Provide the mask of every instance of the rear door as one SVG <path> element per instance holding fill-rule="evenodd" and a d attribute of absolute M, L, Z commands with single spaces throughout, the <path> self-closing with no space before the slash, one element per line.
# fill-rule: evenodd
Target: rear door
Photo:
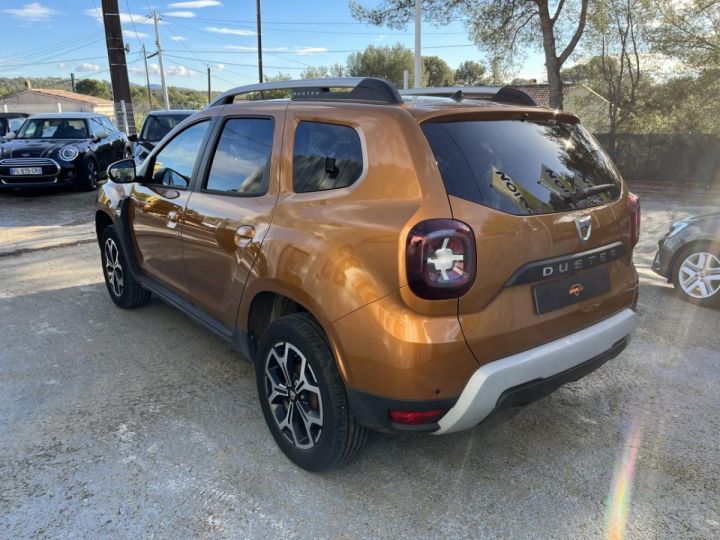
<path fill-rule="evenodd" d="M 489 361 L 559 338 L 594 323 L 632 304 L 636 275 L 630 261 L 629 217 L 627 195 L 617 171 L 599 146 L 581 126 L 570 119 L 558 120 L 546 116 L 485 120 L 479 118 L 454 120 L 446 118 L 423 123 L 422 128 L 434 153 L 448 193 L 454 218 L 465 222 L 473 229 L 477 244 L 477 277 L 471 290 L 459 299 L 460 320 L 471 347 L 480 361 Z"/>
<path fill-rule="evenodd" d="M 144 167 L 145 182 L 133 184 L 129 217 L 139 257 L 139 263 L 143 271 L 159 282 L 184 296 L 190 297 L 183 262 L 180 232 L 182 219 L 193 182 L 199 168 L 199 162 L 210 131 L 211 119 L 204 118 L 187 126 L 163 145 Z"/>
<path fill-rule="evenodd" d="M 237 310 L 248 276 L 270 225 L 273 210 L 278 197 L 280 160 L 284 112 L 275 112 L 276 106 L 267 109 L 267 114 L 243 114 L 242 106 L 230 105 L 224 109 L 222 122 L 218 122 L 216 142 L 208 160 L 207 173 L 198 183 L 198 188 L 189 198 L 183 224 L 183 257 L 193 303 L 228 328 L 235 328 Z"/>

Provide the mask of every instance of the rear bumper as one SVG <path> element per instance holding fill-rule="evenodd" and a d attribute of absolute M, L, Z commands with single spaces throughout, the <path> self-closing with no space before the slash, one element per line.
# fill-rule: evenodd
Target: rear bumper
<path fill-rule="evenodd" d="M 630 309 L 625 309 L 611 317 L 582 330 L 536 348 L 485 364 L 472 375 L 456 403 L 438 422 L 439 428 L 434 434 L 450 433 L 475 426 L 497 408 L 518 405 L 546 395 L 563 384 L 582 377 L 621 352 L 634 332 L 636 327 L 635 312 Z"/>

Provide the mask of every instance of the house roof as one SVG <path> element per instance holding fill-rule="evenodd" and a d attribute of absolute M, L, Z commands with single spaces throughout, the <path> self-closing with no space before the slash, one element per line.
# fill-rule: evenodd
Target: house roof
<path fill-rule="evenodd" d="M 516 88 L 530 95 L 540 107 L 544 107 L 546 108 L 550 106 L 550 90 L 548 84 L 530 84 L 528 85 L 512 85 L 513 88 Z M 570 91 L 574 89 L 576 85 L 572 84 L 563 84 L 563 97 L 566 97 Z"/>
<path fill-rule="evenodd" d="M 80 102 L 93 105 L 98 105 L 113 106 L 113 102 L 106 99 L 72 92 L 58 89 L 39 89 L 34 88 L 23 90 L 12 95 L 15 95 L 27 92 L 35 93 L 52 96 L 58 98 Z"/>

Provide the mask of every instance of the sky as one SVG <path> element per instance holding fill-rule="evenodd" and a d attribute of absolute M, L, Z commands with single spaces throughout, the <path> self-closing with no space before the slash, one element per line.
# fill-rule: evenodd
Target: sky
<path fill-rule="evenodd" d="M 257 45 L 255 0 L 118 0 L 125 41 L 130 50 L 127 58 L 130 80 L 138 84 L 145 84 L 145 72 L 141 48 L 144 43 L 149 55 L 156 51 L 154 28 L 149 14 L 156 10 L 161 18 L 160 35 L 168 84 L 195 89 L 207 89 L 206 67 L 210 65 L 213 90 L 226 90 L 230 87 L 257 82 Z M 100 8 L 101 0 L 0 0 L 0 77 L 35 77 L 52 76 L 109 79 L 108 64 Z M 364 24 L 353 19 L 346 0 L 262 0 L 262 30 L 264 71 L 268 76 L 281 72 L 297 77 L 308 66 L 344 64 L 350 52 L 362 51 L 369 45 L 391 45 L 398 43 L 414 49 L 414 25 L 398 30 Z M 483 53 L 469 40 L 462 21 L 455 21 L 449 25 L 439 27 L 423 22 L 422 55 L 440 55 L 454 70 L 463 60 L 475 60 L 487 65 Z M 546 80 L 542 56 L 531 52 L 514 76 Z M 148 60 L 151 84 L 159 84 L 159 69 L 156 57 Z M 363 5 L 373 7 L 379 0 L 360 0 Z"/>

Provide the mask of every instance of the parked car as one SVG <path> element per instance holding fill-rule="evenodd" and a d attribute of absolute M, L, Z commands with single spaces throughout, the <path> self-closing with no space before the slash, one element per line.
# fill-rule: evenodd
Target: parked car
<path fill-rule="evenodd" d="M 4 141 L 8 133 L 17 131 L 25 120 L 29 115 L 25 113 L 9 112 L 0 112 L 0 142 Z"/>
<path fill-rule="evenodd" d="M 159 142 L 176 126 L 185 119 L 198 111 L 189 110 L 163 110 L 150 112 L 144 121 L 139 135 L 133 134 L 127 138 L 134 143 L 133 152 L 133 157 L 139 166 Z"/>
<path fill-rule="evenodd" d="M 78 186 L 88 190 L 96 190 L 98 179 L 104 175 L 108 165 L 117 160 L 131 155 L 130 144 L 124 133 L 118 131 L 107 116 L 91 113 L 55 113 L 34 115 L 27 118 L 17 133 L 9 135 L 11 139 L 0 146 L 0 189 L 8 189 L 59 186 Z"/>
<path fill-rule="evenodd" d="M 665 236 L 659 241 L 658 248 L 652 267 L 654 271 L 671 282 L 682 297 L 693 303 L 704 305 L 720 305 L 720 210 L 707 214 L 690 217 L 674 222 Z"/>
<path fill-rule="evenodd" d="M 207 108 L 182 122 L 154 149 L 140 167 L 131 159 L 110 166 L 109 180 L 98 193 L 96 227 L 107 289 L 114 303 L 125 309 L 144 305 L 153 293 L 222 337 L 255 362 L 259 401 L 271 434 L 284 453 L 301 468 L 319 471 L 348 461 L 364 443 L 367 429 L 444 434 L 475 426 L 495 410 L 526 404 L 590 373 L 623 350 L 635 329 L 638 280 L 631 256 L 639 234 L 639 208 L 608 157 L 574 115 L 536 107 L 529 95 L 507 88 L 421 89 L 403 98 L 392 84 L 377 79 L 343 78 L 268 83 L 230 90 Z M 236 100 L 237 95 L 284 89 L 292 93 L 291 100 Z"/>

